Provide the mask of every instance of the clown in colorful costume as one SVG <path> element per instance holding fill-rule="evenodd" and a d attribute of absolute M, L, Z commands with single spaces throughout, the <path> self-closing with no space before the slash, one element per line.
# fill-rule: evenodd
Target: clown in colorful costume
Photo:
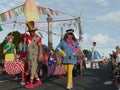
<path fill-rule="evenodd" d="M 11 35 L 9 36 L 8 36 L 5 38 L 6 42 L 5 46 L 4 44 L 3 52 L 5 55 L 5 61 L 14 61 L 15 60 L 16 50 L 15 45 L 11 42 L 13 42 L 13 38 L 15 38 Z"/>
<path fill-rule="evenodd" d="M 4 70 L 9 74 L 10 74 L 14 75 L 19 73 L 23 70 L 23 66 L 22 61 L 16 60 L 15 61 L 16 51 L 15 45 L 11 42 L 13 42 L 13 36 L 11 35 L 6 37 L 6 42 L 7 42 L 4 46 L 3 52 L 5 55 L 5 60 L 4 67 L 5 69 Z"/>
<path fill-rule="evenodd" d="M 39 61 L 42 60 L 43 56 L 42 51 L 42 42 L 40 37 L 36 35 L 35 31 L 38 29 L 35 27 L 35 25 L 34 21 L 30 21 L 27 23 L 28 29 L 28 31 L 30 34 L 31 35 L 26 38 L 27 50 L 28 65 L 28 68 L 30 76 L 30 81 L 26 86 L 25 84 L 25 88 L 34 88 L 35 86 L 39 86 L 43 83 L 42 82 L 38 76 L 37 70 L 38 66 L 38 59 Z M 33 80 L 36 79 L 36 83 L 34 85 Z"/>
<path fill-rule="evenodd" d="M 76 63 L 77 63 L 77 59 L 76 55 L 78 54 L 79 48 L 80 50 L 79 44 L 76 39 L 73 33 L 75 31 L 72 29 L 68 29 L 67 31 L 66 29 L 66 34 L 64 36 L 63 40 L 61 40 L 57 47 L 57 48 L 61 48 L 65 53 L 66 54 L 62 59 L 62 64 L 64 65 L 65 71 L 66 71 L 68 80 L 67 85 L 67 89 L 69 89 L 73 88 L 73 85 L 72 76 L 73 78 L 72 74 L 73 68 Z"/>

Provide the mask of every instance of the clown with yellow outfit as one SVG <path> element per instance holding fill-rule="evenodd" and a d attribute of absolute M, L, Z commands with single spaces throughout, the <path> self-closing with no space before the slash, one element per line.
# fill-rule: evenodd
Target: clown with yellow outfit
<path fill-rule="evenodd" d="M 6 42 L 7 42 L 4 46 L 4 50 L 3 51 L 5 55 L 5 61 L 14 61 L 15 60 L 16 50 L 15 46 L 12 42 L 13 40 L 13 36 L 11 35 L 6 37 Z"/>
<path fill-rule="evenodd" d="M 6 42 L 5 46 L 4 44 L 3 52 L 5 55 L 4 69 L 7 73 L 11 75 L 15 75 L 21 73 L 22 70 L 23 72 L 23 65 L 22 61 L 18 60 L 15 60 L 16 54 L 16 48 L 14 44 L 13 43 L 13 38 L 15 38 L 11 35 L 10 35 L 5 38 Z"/>

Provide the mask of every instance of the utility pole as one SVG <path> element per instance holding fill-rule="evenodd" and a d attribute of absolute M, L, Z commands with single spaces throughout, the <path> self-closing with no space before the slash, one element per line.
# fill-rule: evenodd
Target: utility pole
<path fill-rule="evenodd" d="M 81 23 L 80 17 L 78 17 L 78 22 L 79 34 L 79 39 L 83 38 L 82 37 L 82 34 Z"/>
<path fill-rule="evenodd" d="M 63 38 L 63 27 L 61 27 L 61 41 Z"/>
<path fill-rule="evenodd" d="M 48 25 L 48 47 L 50 50 L 53 49 L 52 36 L 52 23 L 51 25 L 52 20 L 51 16 L 48 14 L 46 15 L 48 15 L 47 19 Z"/>
<path fill-rule="evenodd" d="M 83 10 L 82 10 L 80 14 L 80 17 L 78 17 L 78 22 L 79 34 L 79 42 L 82 38 L 82 34 L 81 21 L 81 17 Z"/>

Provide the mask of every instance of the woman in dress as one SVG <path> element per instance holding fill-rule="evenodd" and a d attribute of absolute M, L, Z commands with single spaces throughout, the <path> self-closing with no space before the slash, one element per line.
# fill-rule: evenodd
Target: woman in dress
<path fill-rule="evenodd" d="M 99 68 L 98 62 L 101 58 L 101 57 L 99 53 L 96 49 L 96 42 L 93 42 L 93 45 L 92 50 L 89 55 L 88 57 L 88 61 L 89 59 L 91 63 L 91 68 Z"/>

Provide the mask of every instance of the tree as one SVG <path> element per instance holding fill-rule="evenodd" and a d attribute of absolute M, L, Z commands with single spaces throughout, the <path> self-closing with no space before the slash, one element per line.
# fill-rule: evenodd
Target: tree
<path fill-rule="evenodd" d="M 12 34 L 14 37 L 14 42 L 13 42 L 15 45 L 17 50 L 20 42 L 20 37 L 21 33 L 17 31 L 13 31 L 15 32 L 10 32 L 7 36 Z M 4 40 L 0 45 L 0 59 L 4 59 L 3 49 L 5 42 L 6 44 L 5 40 L 4 38 Z"/>
<path fill-rule="evenodd" d="M 87 58 L 90 52 L 89 50 L 85 49 L 83 51 L 86 56 Z"/>

